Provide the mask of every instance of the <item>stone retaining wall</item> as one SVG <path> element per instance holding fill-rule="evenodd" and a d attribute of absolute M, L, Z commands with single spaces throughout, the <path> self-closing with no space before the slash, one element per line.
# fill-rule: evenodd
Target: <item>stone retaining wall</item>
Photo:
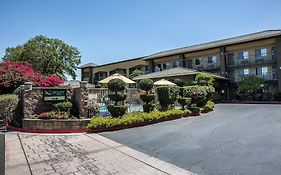
<path fill-rule="evenodd" d="M 87 129 L 87 125 L 90 123 L 90 119 L 51 119 L 47 120 L 37 119 L 23 119 L 23 127 L 24 129 L 35 130 L 85 130 Z"/>

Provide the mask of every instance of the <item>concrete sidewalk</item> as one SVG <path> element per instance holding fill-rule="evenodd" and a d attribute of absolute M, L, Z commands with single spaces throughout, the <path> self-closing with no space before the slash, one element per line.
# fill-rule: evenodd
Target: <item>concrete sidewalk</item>
<path fill-rule="evenodd" d="M 154 174 L 165 175 L 169 174 L 174 175 L 190 175 L 192 173 L 168 163 L 142 153 L 125 146 L 96 134 L 68 134 L 60 135 L 38 134 L 32 134 L 13 132 L 8 132 L 6 135 L 6 168 L 5 166 L 6 175 L 16 175 L 20 174 L 31 175 L 48 175 L 60 175 L 69 174 L 73 175 L 88 174 L 101 175 L 122 174 L 126 175 L 131 174 L 147 175 Z"/>

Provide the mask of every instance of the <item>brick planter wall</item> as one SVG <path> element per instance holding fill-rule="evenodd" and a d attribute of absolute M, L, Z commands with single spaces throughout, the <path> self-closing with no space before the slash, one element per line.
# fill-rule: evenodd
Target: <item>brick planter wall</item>
<path fill-rule="evenodd" d="M 88 92 L 87 88 L 75 88 L 75 89 L 63 87 L 33 87 L 33 89 L 31 90 L 23 90 L 20 95 L 21 97 L 20 103 L 21 105 L 23 114 L 22 115 L 23 118 L 31 118 L 33 114 L 39 114 L 43 112 L 47 112 L 52 110 L 53 108 L 53 104 L 60 102 L 61 101 L 44 101 L 43 98 L 43 90 L 46 89 L 65 89 L 66 91 L 66 100 L 71 102 L 75 105 L 77 106 L 78 111 L 78 115 L 82 116 L 83 117 L 87 117 L 87 112 L 86 108 L 88 101 Z"/>
<path fill-rule="evenodd" d="M 83 130 L 87 129 L 87 125 L 90 123 L 90 119 L 51 119 L 47 120 L 39 119 L 23 119 L 23 127 L 24 129 L 35 130 Z"/>

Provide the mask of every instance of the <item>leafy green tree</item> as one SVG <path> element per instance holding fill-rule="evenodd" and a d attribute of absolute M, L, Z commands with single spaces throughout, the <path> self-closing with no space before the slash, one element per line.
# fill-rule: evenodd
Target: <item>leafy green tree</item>
<path fill-rule="evenodd" d="M 129 75 L 129 78 L 132 79 L 140 75 L 144 74 L 145 73 L 141 70 L 135 69 L 137 70 L 134 70 L 132 74 Z"/>
<path fill-rule="evenodd" d="M 263 85 L 265 80 L 263 78 L 259 77 L 258 77 L 255 75 L 243 75 L 245 76 L 241 76 L 241 79 L 238 84 L 238 91 L 240 92 L 244 92 L 252 95 L 256 93 L 257 91 L 261 89 Z"/>
<path fill-rule="evenodd" d="M 14 48 L 7 48 L 4 56 L 2 59 L 5 61 L 19 61 L 28 62 L 32 64 L 34 69 L 41 73 L 45 75 L 52 74 L 56 74 L 62 77 L 65 77 L 65 75 L 69 75 L 73 78 L 77 77 L 76 76 L 77 65 L 81 63 L 80 57 L 81 59 L 80 53 L 78 49 L 65 43 L 61 40 L 57 39 L 53 39 L 40 35 L 29 40 L 24 44 L 18 46 Z"/>

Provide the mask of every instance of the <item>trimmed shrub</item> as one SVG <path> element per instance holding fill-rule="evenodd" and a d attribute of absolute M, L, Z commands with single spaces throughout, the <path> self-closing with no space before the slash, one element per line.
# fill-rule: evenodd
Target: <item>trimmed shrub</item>
<path fill-rule="evenodd" d="M 196 114 L 200 113 L 200 108 L 195 105 L 193 105 L 190 107 L 190 111 L 194 114 Z"/>
<path fill-rule="evenodd" d="M 213 85 L 214 78 L 210 75 L 209 75 L 202 73 L 198 73 L 195 78 L 195 83 L 198 85 L 204 86 L 205 85 L 210 86 L 208 85 Z"/>
<path fill-rule="evenodd" d="M 13 120 L 15 113 L 15 111 L 18 106 L 19 99 L 17 95 L 13 94 L 7 94 L 3 95 L 0 95 L 0 119 L 5 119 L 10 122 Z"/>
<path fill-rule="evenodd" d="M 142 100 L 142 101 L 146 103 L 146 104 L 151 102 L 155 100 L 155 95 L 153 94 L 141 94 L 140 97 Z"/>
<path fill-rule="evenodd" d="M 108 110 L 112 116 L 113 117 L 120 117 L 122 116 L 127 112 L 128 108 L 126 105 L 119 105 L 121 106 L 113 105 L 115 106 L 111 105 L 107 107 L 108 109 Z"/>
<path fill-rule="evenodd" d="M 182 111 L 182 110 L 181 110 L 174 109 L 163 112 L 155 110 L 149 113 L 139 112 L 134 112 L 126 114 L 124 116 L 120 118 L 100 117 L 94 117 L 92 118 L 90 124 L 89 122 L 88 129 L 89 129 L 108 128 L 119 126 L 123 126 L 140 123 L 146 121 L 151 121 L 158 120 L 164 118 L 170 118 L 168 117 L 183 115 L 187 115 L 191 114 L 191 111 L 187 110 Z"/>
<path fill-rule="evenodd" d="M 127 94 L 122 94 L 118 93 L 116 94 L 108 94 L 108 97 L 112 100 L 118 103 L 120 101 L 122 101 L 126 100 L 127 96 Z"/>
<path fill-rule="evenodd" d="M 150 79 L 144 79 L 140 81 L 140 89 L 143 90 L 144 94 L 140 94 L 141 101 L 142 100 L 145 104 L 143 106 L 143 111 L 148 113 L 149 112 L 153 111 L 155 106 L 153 103 L 155 99 L 155 96 L 153 92 L 152 93 L 153 85 L 153 81 Z"/>
<path fill-rule="evenodd" d="M 182 110 L 186 109 L 185 108 L 186 105 L 188 109 L 189 108 L 191 104 L 192 100 L 192 98 L 190 97 L 182 97 L 178 99 L 178 103 L 182 106 Z"/>
<path fill-rule="evenodd" d="M 150 91 L 153 87 L 153 80 L 149 79 L 144 79 L 139 82 L 140 89 L 144 90 L 145 91 Z"/>
<path fill-rule="evenodd" d="M 209 101 L 204 105 L 206 106 L 203 106 L 201 110 L 202 112 L 206 112 L 213 111 L 214 107 L 215 107 L 215 103 L 211 101 Z"/>
<path fill-rule="evenodd" d="M 119 79 L 113 79 L 108 82 L 108 87 L 109 91 L 113 92 L 115 93 L 110 93 L 109 96 L 110 99 L 115 102 L 115 105 L 112 105 L 108 106 L 108 110 L 112 116 L 113 117 L 120 117 L 124 115 L 127 111 L 128 107 L 125 105 L 124 104 L 124 100 L 125 100 L 127 96 L 124 92 L 126 88 L 126 86 L 125 82 Z M 118 105 L 119 102 L 123 103 L 120 105 Z"/>
<path fill-rule="evenodd" d="M 154 104 L 144 104 L 143 107 L 143 111 L 146 112 L 150 112 L 154 110 L 155 106 Z"/>
<path fill-rule="evenodd" d="M 160 106 L 161 106 L 161 110 L 164 111 L 168 110 L 171 105 L 175 103 L 178 97 L 179 93 L 179 88 L 176 86 L 161 86 L 157 88 L 157 93 Z"/>
<path fill-rule="evenodd" d="M 108 89 L 113 92 L 115 92 L 124 91 L 126 88 L 126 83 L 123 81 L 119 79 L 113 79 L 109 81 L 108 84 Z"/>
<path fill-rule="evenodd" d="M 70 109 L 71 110 L 73 105 L 72 104 L 71 102 L 67 101 L 66 102 L 62 102 L 54 104 L 53 106 L 55 110 L 56 111 L 61 112 L 65 112 L 70 113 Z"/>
<path fill-rule="evenodd" d="M 212 86 L 199 86 L 199 90 L 200 89 L 206 92 L 205 98 L 198 102 L 197 106 L 201 107 L 206 105 L 207 102 L 213 98 L 215 92 L 215 88 Z"/>

